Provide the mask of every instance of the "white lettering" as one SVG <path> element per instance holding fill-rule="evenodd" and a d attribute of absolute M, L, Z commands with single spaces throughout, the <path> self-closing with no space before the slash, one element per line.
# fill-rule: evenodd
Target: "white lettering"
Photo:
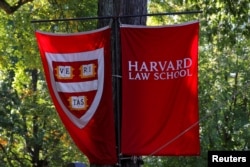
<path fill-rule="evenodd" d="M 190 73 L 190 69 L 186 69 L 185 71 L 184 69 L 179 71 L 166 72 L 154 73 L 154 80 L 166 80 L 180 78 L 191 76 L 193 75 Z"/>
<path fill-rule="evenodd" d="M 192 71 L 190 71 L 190 67 L 192 66 L 192 59 L 190 58 L 186 58 L 182 59 L 173 61 L 147 61 L 128 61 L 128 76 L 129 80 L 149 80 L 150 78 L 150 74 L 152 74 L 154 80 L 165 80 L 181 78 L 185 77 L 192 76 Z"/>
<path fill-rule="evenodd" d="M 151 73 L 139 73 L 141 72 L 135 73 L 133 76 L 132 72 L 129 72 L 129 80 L 149 80 L 150 74 Z"/>
<path fill-rule="evenodd" d="M 149 72 L 158 71 L 172 71 L 184 69 L 190 68 L 192 65 L 192 59 L 190 58 L 185 58 L 181 60 L 169 61 L 150 61 L 148 62 L 144 61 L 140 62 L 136 61 L 128 61 L 128 70 L 131 71 L 144 71 L 146 72 L 151 71 Z"/>
<path fill-rule="evenodd" d="M 137 61 L 133 62 L 136 64 L 132 64 L 132 62 L 130 61 L 128 61 L 129 65 L 129 71 L 138 71 L 138 62 Z M 134 70 L 131 69 L 135 68 L 134 69 Z"/>
<path fill-rule="evenodd" d="M 158 63 L 160 67 L 161 71 L 165 71 L 163 70 L 166 68 L 167 60 L 166 62 L 165 60 L 163 65 L 161 61 L 158 62 Z"/>
<path fill-rule="evenodd" d="M 158 71 L 157 66 L 157 62 L 150 62 L 150 71 Z"/>
<path fill-rule="evenodd" d="M 247 162 L 246 157 L 238 157 L 242 159 L 241 162 L 246 162 L 246 160 Z"/>
<path fill-rule="evenodd" d="M 142 80 L 148 80 L 150 75 L 150 73 L 141 73 Z"/>
<path fill-rule="evenodd" d="M 129 80 L 134 80 L 134 78 L 132 76 L 132 72 L 129 72 Z"/>
<path fill-rule="evenodd" d="M 169 79 L 173 79 L 174 77 L 174 73 L 172 72 L 167 72 L 166 74 L 166 78 Z"/>
<path fill-rule="evenodd" d="M 176 60 L 176 70 L 182 69 L 182 64 L 183 60 Z"/>
<path fill-rule="evenodd" d="M 220 157 L 217 155 L 212 155 L 212 162 L 222 162 L 220 163 L 226 162 L 230 163 L 231 162 L 246 162 L 246 157 L 235 157 L 231 155 L 228 157 Z"/>
<path fill-rule="evenodd" d="M 139 74 L 141 73 L 136 73 L 135 78 L 135 80 L 141 80 L 141 78 Z"/>
<path fill-rule="evenodd" d="M 188 68 L 192 66 L 192 59 L 190 58 L 185 58 L 184 60 L 184 64 L 183 68 Z"/>
<path fill-rule="evenodd" d="M 175 70 L 174 66 L 172 62 L 173 61 L 169 61 L 169 63 L 166 71 L 173 70 Z"/>
<path fill-rule="evenodd" d="M 181 72 L 177 71 L 175 72 L 174 73 L 174 78 L 178 78 L 179 77 L 179 73 Z"/>
<path fill-rule="evenodd" d="M 218 155 L 212 155 L 212 162 L 218 162 Z"/>
<path fill-rule="evenodd" d="M 180 77 L 185 77 L 187 75 L 187 71 L 185 70 L 181 70 L 179 71 Z"/>
<path fill-rule="evenodd" d="M 139 71 L 148 71 L 148 70 L 147 66 L 145 62 L 143 62 Z"/>

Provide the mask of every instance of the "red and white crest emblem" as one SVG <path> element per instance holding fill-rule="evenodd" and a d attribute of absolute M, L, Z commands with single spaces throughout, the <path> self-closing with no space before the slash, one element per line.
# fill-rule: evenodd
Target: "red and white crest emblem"
<path fill-rule="evenodd" d="M 75 125 L 81 128 L 85 127 L 85 126 L 93 116 L 98 106 L 102 96 L 103 91 L 104 77 L 104 49 L 100 48 L 92 51 L 73 53 L 68 53 L 64 54 L 58 53 L 50 53 L 46 52 L 45 55 L 48 64 L 50 76 L 50 81 L 56 98 L 61 107 L 65 113 Z"/>

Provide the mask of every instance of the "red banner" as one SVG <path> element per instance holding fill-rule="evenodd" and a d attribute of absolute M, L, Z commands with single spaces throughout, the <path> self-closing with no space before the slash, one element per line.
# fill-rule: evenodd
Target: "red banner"
<path fill-rule="evenodd" d="M 129 155 L 199 155 L 200 150 L 198 116 L 198 46 L 199 22 L 194 22 L 178 25 L 155 27 L 125 25 L 121 25 L 122 64 L 122 116 L 121 149 L 122 154 Z"/>
<path fill-rule="evenodd" d="M 53 101 L 57 111 L 62 121 L 69 133 L 75 143 L 84 154 L 88 157 L 91 164 L 115 164 L 117 161 L 116 153 L 115 134 L 112 94 L 111 71 L 110 36 L 110 28 L 106 27 L 98 30 L 83 33 L 69 34 L 58 34 L 46 33 L 37 31 L 36 34 L 48 87 Z"/>

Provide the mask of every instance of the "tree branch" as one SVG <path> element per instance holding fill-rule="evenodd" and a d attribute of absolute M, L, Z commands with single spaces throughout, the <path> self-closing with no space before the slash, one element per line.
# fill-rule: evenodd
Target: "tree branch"
<path fill-rule="evenodd" d="M 16 11 L 23 5 L 29 2 L 31 2 L 34 0 L 20 0 L 15 4 L 12 6 L 7 2 L 4 0 L 0 0 L 0 8 L 4 10 L 6 13 L 7 14 L 12 14 Z"/>

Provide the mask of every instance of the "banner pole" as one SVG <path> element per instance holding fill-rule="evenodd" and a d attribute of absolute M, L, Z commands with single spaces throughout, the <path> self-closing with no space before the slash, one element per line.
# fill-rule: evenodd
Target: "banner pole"
<path fill-rule="evenodd" d="M 113 32 L 114 34 L 113 39 L 114 37 L 113 46 L 114 51 L 113 56 L 113 69 L 114 93 L 114 98 L 115 116 L 116 132 L 117 148 L 118 166 L 122 166 L 121 157 L 120 152 L 121 154 L 121 114 L 120 116 L 121 112 L 121 62 L 120 47 L 119 28 L 119 22 L 117 17 L 114 17 L 113 20 Z"/>

